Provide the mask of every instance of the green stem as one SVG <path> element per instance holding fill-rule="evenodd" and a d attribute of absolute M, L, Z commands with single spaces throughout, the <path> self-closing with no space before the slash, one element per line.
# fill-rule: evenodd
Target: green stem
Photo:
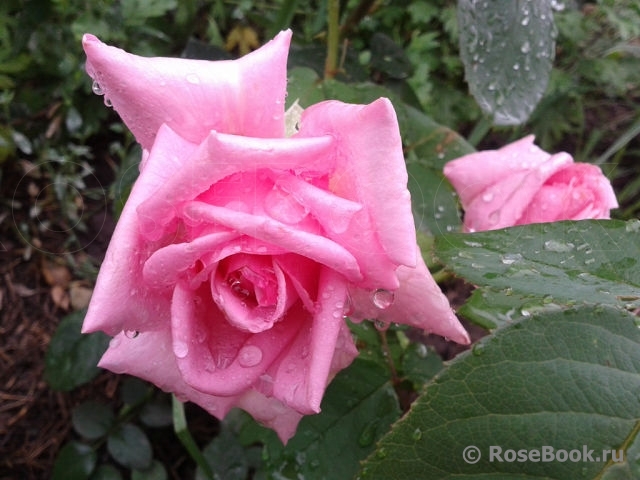
<path fill-rule="evenodd" d="M 192 436 L 188 428 L 183 403 L 176 398 L 175 395 L 172 395 L 172 407 L 174 430 L 179 439 L 191 457 L 201 469 L 208 479 L 214 480 L 214 476 L 210 466 L 203 455 Z"/>
<path fill-rule="evenodd" d="M 327 54 L 325 65 L 325 80 L 328 79 L 334 78 L 337 72 L 338 68 L 339 38 L 340 36 L 339 15 L 340 5 L 340 0 L 328 0 L 328 4 L 327 8 L 328 12 Z"/>

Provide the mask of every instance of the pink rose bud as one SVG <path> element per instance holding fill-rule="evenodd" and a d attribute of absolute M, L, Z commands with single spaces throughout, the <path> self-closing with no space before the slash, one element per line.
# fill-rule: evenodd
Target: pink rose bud
<path fill-rule="evenodd" d="M 83 327 L 85 332 L 101 330 L 115 336 L 99 365 L 116 372 L 138 376 L 199 405 L 220 419 L 233 407 L 241 407 L 260 422 L 276 430 L 283 442 L 292 436 L 302 415 L 318 413 L 327 383 L 358 355 L 344 316 L 357 321 L 368 318 L 411 325 L 468 344 L 469 339 L 425 265 L 417 247 L 401 141 L 395 112 L 387 98 L 365 105 L 352 105 L 334 101 L 322 102 L 303 111 L 297 134 L 285 139 L 283 111 L 286 79 L 286 59 L 291 32 L 283 32 L 262 48 L 236 61 L 224 62 L 140 58 L 101 43 L 94 37 L 85 35 L 88 71 L 145 148 L 142 171 L 130 194 L 106 254 Z"/>
<path fill-rule="evenodd" d="M 444 174 L 458 193 L 464 212 L 464 230 L 469 232 L 498 229 L 510 226 L 566 220 L 597 219 L 610 219 L 610 210 L 619 207 L 612 186 L 599 167 L 584 163 L 575 163 L 568 153 L 549 154 L 534 145 L 534 136 L 530 135 L 497 150 L 475 152 L 449 162 L 444 166 Z"/>

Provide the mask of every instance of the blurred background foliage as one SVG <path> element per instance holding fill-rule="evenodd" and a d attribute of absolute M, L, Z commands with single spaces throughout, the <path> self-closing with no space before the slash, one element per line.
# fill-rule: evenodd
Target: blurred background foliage
<path fill-rule="evenodd" d="M 55 266 L 41 267 L 57 308 L 79 312 L 85 302 L 71 298 L 71 307 L 53 293 L 56 286 L 68 287 L 69 279 L 58 277 L 60 258 L 90 292 L 110 230 L 103 227 L 117 217 L 136 174 L 140 151 L 131 134 L 124 128 L 115 112 L 103 105 L 103 98 L 93 94 L 90 78 L 85 74 L 81 37 L 90 32 L 105 42 L 140 55 L 215 59 L 234 58 L 254 49 L 286 27 L 294 31 L 289 68 L 300 67 L 291 77 L 305 77 L 312 68 L 319 82 L 324 73 L 327 28 L 325 0 L 95 0 L 3 0 L 0 9 L 0 248 L 16 252 L 24 261 L 55 257 Z M 613 215 L 624 220 L 639 216 L 640 206 L 640 0 L 552 1 L 557 32 L 555 63 L 544 96 L 527 122 L 516 127 L 494 127 L 469 93 L 460 56 L 456 0 L 342 0 L 341 5 L 342 46 L 337 84 L 376 84 L 423 115 L 419 117 L 402 107 L 399 112 L 408 124 L 417 117 L 415 130 L 423 126 L 427 117 L 461 134 L 476 149 L 494 148 L 533 132 L 539 145 L 548 152 L 568 151 L 576 160 L 600 164 L 614 184 L 621 206 Z M 84 420 L 98 424 L 90 435 L 105 443 L 113 432 L 136 433 L 127 425 L 157 400 L 159 415 L 141 426 L 167 427 L 167 399 L 144 386 L 125 384 L 121 390 L 141 390 L 134 399 L 122 400 L 122 411 L 98 410 L 103 416 Z M 93 455 L 80 444 L 71 443 L 63 453 L 72 460 Z M 411 359 L 408 343 L 398 333 L 398 358 Z M 75 415 L 77 433 L 82 436 L 84 412 L 81 404 Z M 49 357 L 50 383 L 55 383 L 55 352 Z M 109 452 L 116 459 L 128 450 L 113 448 Z M 325 92 L 339 92 L 341 87 L 329 83 Z M 438 156 L 434 166 L 441 168 L 444 157 Z M 148 469 L 156 461 L 147 455 Z M 125 459 L 118 464 L 136 468 Z M 59 479 L 69 474 L 61 469 Z M 413 177 L 420 175 L 414 164 Z"/>

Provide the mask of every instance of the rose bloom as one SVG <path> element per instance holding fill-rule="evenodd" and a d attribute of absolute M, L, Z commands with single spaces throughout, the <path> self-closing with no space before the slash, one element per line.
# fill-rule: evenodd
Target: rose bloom
<path fill-rule="evenodd" d="M 458 193 L 464 212 L 464 230 L 470 232 L 496 229 L 518 225 L 566 220 L 597 219 L 610 219 L 610 210 L 619 207 L 612 186 L 599 167 L 584 163 L 575 163 L 568 153 L 549 154 L 534 145 L 534 136 L 530 135 L 497 150 L 475 152 L 449 162 L 444 166 L 444 174 Z"/>
<path fill-rule="evenodd" d="M 325 388 L 337 372 L 349 365 L 358 353 L 344 317 L 408 324 L 467 344 L 470 340 L 428 271 L 418 249 L 399 131 L 394 109 L 386 98 L 364 106 L 327 101 L 305 109 L 294 136 L 285 137 L 284 108 L 287 56 L 291 33 L 287 30 L 255 52 L 233 61 L 210 62 L 182 59 L 142 58 L 106 45 L 90 34 L 83 38 L 88 73 L 94 80 L 94 90 L 115 108 L 144 148 L 140 175 L 129 196 L 104 259 L 82 331 L 102 330 L 114 336 L 99 365 L 112 371 L 141 377 L 222 419 L 232 407 L 243 408 L 262 424 L 272 427 L 285 443 L 294 433 L 302 415 L 318 413 Z"/>

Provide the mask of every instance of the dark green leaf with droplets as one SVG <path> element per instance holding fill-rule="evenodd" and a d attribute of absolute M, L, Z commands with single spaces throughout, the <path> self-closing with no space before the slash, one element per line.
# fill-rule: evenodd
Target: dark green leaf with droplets
<path fill-rule="evenodd" d="M 550 0 L 499 0 L 483 1 L 459 0 L 458 5 L 458 18 L 460 37 L 460 54 L 465 67 L 465 76 L 471 92 L 485 114 L 491 117 L 496 125 L 517 125 L 526 121 L 545 92 L 551 71 L 555 54 L 555 38 L 556 32 Z"/>
<path fill-rule="evenodd" d="M 618 308 L 581 306 L 530 316 L 500 329 L 451 362 L 450 366 L 431 382 L 409 411 L 378 444 L 375 452 L 364 463 L 359 477 L 363 480 L 426 479 L 564 479 L 638 478 L 639 470 L 635 461 L 640 446 L 636 440 L 640 425 L 640 333 L 635 315 Z M 489 446 L 501 446 L 503 450 L 536 449 L 551 445 L 555 450 L 582 450 L 584 445 L 593 450 L 594 462 L 489 462 Z M 627 462 L 620 465 L 602 461 L 601 454 L 604 449 L 625 449 Z M 463 449 L 470 445 L 478 446 L 483 457 L 475 464 L 466 464 L 462 457 Z"/>
<path fill-rule="evenodd" d="M 435 251 L 438 258 L 457 275 L 474 284 L 520 295 L 523 301 L 519 308 L 520 315 L 525 308 L 525 315 L 539 309 L 549 310 L 557 306 L 579 304 L 607 304 L 629 309 L 640 308 L 640 269 L 637 262 L 640 257 L 640 221 L 587 220 L 528 225 L 500 230 L 467 234 L 451 234 L 436 238 Z M 477 316 L 482 308 L 489 314 L 499 311 L 488 302 L 482 307 L 475 302 Z M 498 303 L 504 305 L 507 299 L 503 299 Z"/>

